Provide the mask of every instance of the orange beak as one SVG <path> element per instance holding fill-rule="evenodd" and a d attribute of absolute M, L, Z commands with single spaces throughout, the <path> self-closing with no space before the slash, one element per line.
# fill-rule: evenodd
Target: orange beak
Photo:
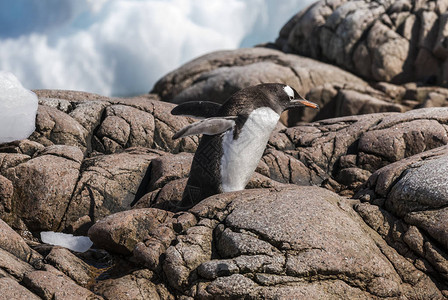
<path fill-rule="evenodd" d="M 301 100 L 293 100 L 290 102 L 291 104 L 288 108 L 300 107 L 304 106 L 309 107 L 316 109 L 319 109 L 319 106 L 317 104 L 310 101 L 303 99 L 299 99 Z"/>

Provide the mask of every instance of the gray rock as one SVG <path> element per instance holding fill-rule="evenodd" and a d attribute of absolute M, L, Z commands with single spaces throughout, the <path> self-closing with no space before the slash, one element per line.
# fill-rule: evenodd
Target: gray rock
<path fill-rule="evenodd" d="M 299 295 L 335 297 L 389 297 L 442 296 L 435 285 L 428 283 L 429 278 L 412 265 L 406 265 L 408 274 L 413 274 L 415 288 L 402 282 L 403 268 L 391 264 L 389 258 L 393 249 L 373 235 L 366 234 L 347 201 L 333 193 L 314 187 L 289 187 L 278 190 L 250 190 L 213 196 L 204 200 L 190 210 L 200 221 L 177 236 L 176 243 L 167 249 L 163 269 L 170 285 L 186 295 L 199 298 L 214 298 L 275 297 L 272 295 L 285 295 L 289 292 Z M 424 285 L 428 286 L 425 292 L 419 289 Z M 211 244 L 216 246 L 216 252 L 212 251 Z M 311 280 L 313 284 L 305 283 Z"/>
<path fill-rule="evenodd" d="M 446 217 L 446 187 L 445 178 L 448 153 L 448 148 L 444 146 L 412 156 L 389 165 L 376 171 L 366 183 L 356 197 L 361 198 L 366 194 L 370 194 L 370 203 L 378 205 L 382 208 L 367 204 L 357 210 L 366 222 L 386 239 L 401 253 L 413 253 L 415 264 L 422 270 L 428 273 L 437 273 L 447 279 L 448 256 L 447 252 L 448 246 L 447 229 L 444 221 Z"/>
<path fill-rule="evenodd" d="M 410 165 L 408 170 L 401 174 L 401 178 L 394 185 L 386 201 L 386 206 L 395 214 L 401 217 L 413 211 L 431 210 L 438 209 L 443 209 L 448 203 L 448 177 L 443 175 L 448 173 L 448 157 L 443 156 L 441 157 Z M 444 244 L 448 247 L 448 243 Z"/>
<path fill-rule="evenodd" d="M 282 29 L 276 43 L 279 48 L 285 51 L 307 56 L 332 63 L 352 72 L 369 80 L 384 81 L 399 83 L 421 80 L 442 83 L 446 81 L 446 75 L 444 69 L 445 49 L 443 45 L 447 35 L 446 28 L 446 5 L 440 5 L 430 1 L 415 2 L 411 1 L 388 1 L 379 3 L 367 1 L 345 1 L 320 1 L 313 4 L 308 8 L 294 16 Z"/>
<path fill-rule="evenodd" d="M 153 91 L 161 96 L 162 100 L 177 103 L 195 100 L 205 100 L 221 103 L 235 92 L 245 87 L 265 82 L 282 82 L 291 86 L 304 95 L 311 87 L 329 82 L 336 83 L 350 82 L 365 85 L 362 80 L 335 67 L 306 58 L 293 55 L 288 55 L 276 50 L 263 48 L 250 48 L 231 51 L 220 51 L 205 55 L 190 62 L 160 79 L 154 87 Z"/>

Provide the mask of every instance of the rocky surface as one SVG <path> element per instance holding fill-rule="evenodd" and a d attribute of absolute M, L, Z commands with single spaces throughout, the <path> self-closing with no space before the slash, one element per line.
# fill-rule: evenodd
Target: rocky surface
<path fill-rule="evenodd" d="M 344 1 L 318 1 L 292 18 L 282 29 L 276 43 L 283 51 L 295 53 L 330 62 L 369 80 L 399 83 L 414 81 L 421 81 L 433 84 L 446 84 L 448 79 L 446 69 L 446 59 L 448 54 L 446 42 L 447 34 L 446 28 L 448 17 L 447 11 L 448 5 L 443 1 Z"/>
<path fill-rule="evenodd" d="M 448 163 L 448 90 L 444 88 L 444 45 L 446 11 L 443 1 L 395 2 L 371 2 L 358 0 L 318 2 L 297 15 L 285 25 L 275 45 L 212 53 L 199 58 L 162 77 L 151 94 L 130 98 L 111 98 L 83 92 L 40 90 L 36 130 L 28 139 L 0 145 L 0 299 L 287 299 L 292 297 L 312 299 L 443 299 L 448 297 L 447 167 Z M 172 140 L 173 133 L 196 120 L 169 114 L 174 104 L 192 100 L 209 100 L 221 103 L 235 90 L 266 81 L 285 82 L 322 106 L 320 111 L 295 111 L 283 117 L 283 123 L 274 130 L 263 156 L 245 191 L 210 196 L 188 211 L 177 211 L 185 185 L 199 137 Z M 88 235 L 94 242 L 94 248 L 83 254 L 40 243 L 39 232 L 49 230 Z M 423 85 L 421 80 L 440 84 L 436 86 Z M 319 59 L 328 63 L 296 55 L 297 53 Z"/>

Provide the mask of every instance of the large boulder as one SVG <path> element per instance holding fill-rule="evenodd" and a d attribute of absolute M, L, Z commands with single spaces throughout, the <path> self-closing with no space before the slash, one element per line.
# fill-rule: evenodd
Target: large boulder
<path fill-rule="evenodd" d="M 344 1 L 318 1 L 296 15 L 283 27 L 276 42 L 277 46 L 284 51 L 312 57 L 319 60 L 326 61 L 339 66 L 369 80 L 401 83 L 420 80 L 430 83 L 446 83 L 448 76 L 446 69 L 446 59 L 448 55 L 446 42 L 447 34 L 446 27 L 448 23 L 447 5 L 442 1 L 385 1 L 379 2 L 363 0 L 359 1 L 342 0 Z"/>
<path fill-rule="evenodd" d="M 336 67 L 307 58 L 294 55 L 289 55 L 279 51 L 260 47 L 234 50 L 230 51 L 220 51 L 208 54 L 198 58 L 167 74 L 156 83 L 152 92 L 159 94 L 162 100 L 177 103 L 203 100 L 222 103 L 235 92 L 245 87 L 268 82 L 278 82 L 287 84 L 296 89 L 299 93 L 306 94 L 312 87 L 326 83 L 341 83 L 349 82 L 363 86 L 367 85 L 364 81 L 351 74 Z"/>
<path fill-rule="evenodd" d="M 167 74 L 157 82 L 152 91 L 160 96 L 162 100 L 172 102 L 177 104 L 190 101 L 210 101 L 218 103 L 222 103 L 234 93 L 241 89 L 254 85 L 272 82 L 288 84 L 304 96 L 312 89 L 317 86 L 329 85 L 344 86 L 348 81 L 362 91 L 367 86 L 366 82 L 359 78 L 334 66 L 314 60 L 309 58 L 286 54 L 277 50 L 260 47 L 256 48 L 241 49 L 229 51 L 220 51 L 208 54 L 198 58 Z M 311 110 L 295 109 L 289 116 L 289 120 L 287 121 L 287 113 L 283 117 L 284 121 L 292 124 L 304 119 L 311 120 L 315 114 Z"/>
<path fill-rule="evenodd" d="M 181 293 L 199 299 L 226 298 L 265 298 L 292 293 L 315 299 L 320 297 L 329 298 L 410 297 L 441 297 L 440 291 L 429 278 L 409 263 L 398 265 L 403 262 L 392 257 L 391 253 L 385 253 L 384 249 L 394 252 L 384 242 L 379 244 L 377 234 L 367 235 L 348 201 L 329 191 L 314 187 L 291 187 L 278 190 L 250 190 L 213 196 L 203 201 L 190 210 L 199 221 L 178 235 L 174 244 L 167 249 L 163 269 L 169 284 Z M 412 280 L 403 280 L 402 274 L 406 267 L 415 272 Z"/>
<path fill-rule="evenodd" d="M 370 177 L 356 197 L 365 202 L 358 205 L 356 209 L 368 224 L 382 235 L 392 245 L 401 253 L 413 258 L 416 262 L 427 264 L 426 272 L 438 274 L 448 281 L 448 228 L 446 223 L 447 183 L 448 147 L 445 146 L 418 154 L 389 165 L 378 170 Z"/>

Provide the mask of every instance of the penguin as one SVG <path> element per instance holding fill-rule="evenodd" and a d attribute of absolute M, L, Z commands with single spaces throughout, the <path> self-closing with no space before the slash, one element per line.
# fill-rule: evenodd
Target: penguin
<path fill-rule="evenodd" d="M 240 90 L 227 99 L 222 105 L 207 101 L 193 102 L 187 102 L 179 105 L 172 110 L 172 115 L 187 115 L 205 119 L 189 125 L 174 134 L 173 139 L 177 139 L 193 135 L 203 134 L 194 156 L 189 177 L 178 209 L 190 208 L 205 198 L 219 193 L 243 190 L 253 174 L 263 154 L 270 136 L 280 118 L 281 113 L 285 110 L 303 106 L 318 109 L 318 105 L 303 98 L 290 86 L 277 83 L 265 83 Z"/>

